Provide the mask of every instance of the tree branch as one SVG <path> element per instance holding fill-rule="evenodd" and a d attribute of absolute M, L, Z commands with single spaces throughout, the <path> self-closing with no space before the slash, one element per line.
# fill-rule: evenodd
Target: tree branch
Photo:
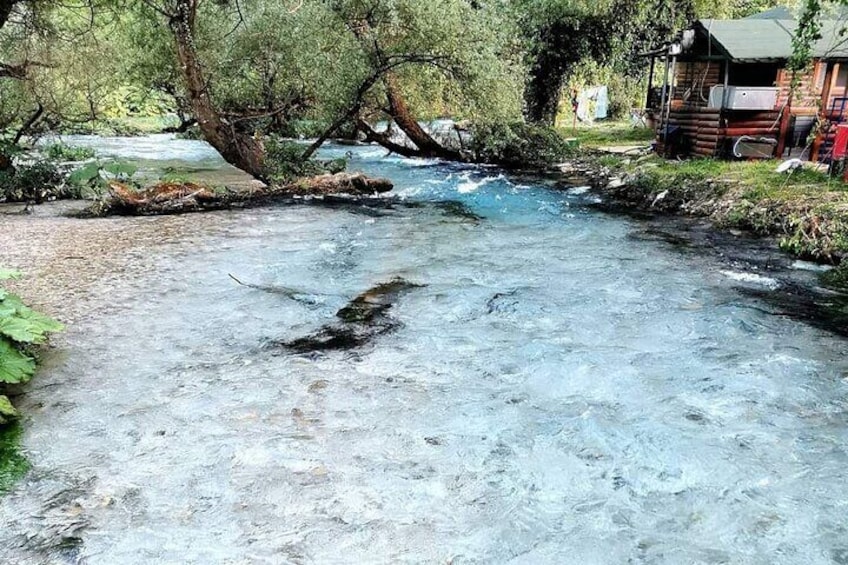
<path fill-rule="evenodd" d="M 42 104 L 38 102 L 38 106 L 36 110 L 18 131 L 13 139 L 12 145 L 17 145 L 26 133 L 42 116 L 44 112 L 44 108 Z"/>

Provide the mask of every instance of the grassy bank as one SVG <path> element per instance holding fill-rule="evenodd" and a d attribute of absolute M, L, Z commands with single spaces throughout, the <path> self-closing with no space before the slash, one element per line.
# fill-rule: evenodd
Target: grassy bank
<path fill-rule="evenodd" d="M 580 146 L 586 148 L 594 148 L 621 145 L 649 145 L 655 137 L 653 131 L 643 126 L 635 126 L 629 122 L 615 121 L 611 122 L 605 121 L 592 124 L 578 123 L 576 129 L 569 126 L 563 126 L 556 129 L 564 138 L 574 138 L 578 139 Z"/>
<path fill-rule="evenodd" d="M 781 161 L 736 162 L 704 159 L 679 162 L 666 160 L 653 156 L 634 158 L 612 155 L 594 155 L 593 160 L 613 182 L 605 183 L 604 191 L 613 199 L 644 210 L 675 212 L 708 217 L 719 227 L 742 229 L 761 235 L 778 237 L 783 249 L 801 258 L 839 265 L 848 255 L 848 185 L 812 167 L 804 167 L 786 174 L 775 171 Z M 848 260 L 828 277 L 836 285 L 848 270 Z"/>

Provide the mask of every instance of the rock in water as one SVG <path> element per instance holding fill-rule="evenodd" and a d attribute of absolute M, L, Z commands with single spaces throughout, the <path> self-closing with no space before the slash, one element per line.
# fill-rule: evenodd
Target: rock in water
<path fill-rule="evenodd" d="M 311 335 L 281 344 L 284 348 L 303 353 L 321 351 L 351 349 L 365 345 L 376 337 L 393 331 L 400 326 L 400 322 L 390 316 L 389 312 L 397 300 L 403 293 L 421 286 L 400 278 L 396 278 L 388 282 L 377 285 L 353 299 L 349 304 L 338 311 L 336 316 L 340 321 L 327 324 Z"/>

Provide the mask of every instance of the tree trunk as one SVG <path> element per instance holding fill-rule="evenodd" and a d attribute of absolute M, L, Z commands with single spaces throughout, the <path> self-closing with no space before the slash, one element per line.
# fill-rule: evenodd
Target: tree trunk
<path fill-rule="evenodd" d="M 543 52 L 538 54 L 535 62 L 530 71 L 530 77 L 525 89 L 525 114 L 528 122 L 543 125 L 554 126 L 559 107 L 564 79 L 564 73 L 552 59 L 548 53 Z"/>
<path fill-rule="evenodd" d="M 416 146 L 423 157 L 440 158 L 451 160 L 460 160 L 461 156 L 459 152 L 445 147 L 436 141 L 416 120 L 401 94 L 395 75 L 390 72 L 385 75 L 385 84 L 391 117 L 398 126 Z"/>
<path fill-rule="evenodd" d="M 221 155 L 227 162 L 261 180 L 267 180 L 265 165 L 265 151 L 261 142 L 248 135 L 238 132 L 222 117 L 209 96 L 208 87 L 194 43 L 195 20 L 198 0 L 177 0 L 177 11 L 169 23 L 176 41 L 177 51 L 181 69 L 188 91 L 189 100 L 193 114 L 204 137 Z"/>
<path fill-rule="evenodd" d="M 358 128 L 365 134 L 367 142 L 375 142 L 387 149 L 389 151 L 408 158 L 420 158 L 424 156 L 420 150 L 403 145 L 398 144 L 392 141 L 390 135 L 382 133 L 376 132 L 368 123 L 363 120 L 357 122 Z"/>

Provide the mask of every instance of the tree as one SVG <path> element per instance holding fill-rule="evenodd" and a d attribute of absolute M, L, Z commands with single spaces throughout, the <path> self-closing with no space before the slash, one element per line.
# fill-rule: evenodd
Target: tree
<path fill-rule="evenodd" d="M 514 13 L 524 42 L 529 75 L 525 91 L 525 115 L 529 122 L 554 125 L 565 83 L 585 61 L 593 61 L 624 77 L 641 78 L 645 73 L 645 65 L 639 54 L 670 39 L 695 19 L 707 17 L 730 18 L 747 15 L 776 4 L 775 0 L 515 0 L 507 5 Z"/>
<path fill-rule="evenodd" d="M 519 91 L 522 77 L 516 56 L 508 52 L 491 10 L 483 10 L 464 0 L 437 0 L 430 2 L 407 0 L 331 0 L 326 3 L 357 46 L 356 60 L 365 63 L 365 73 L 360 75 L 347 103 L 330 127 L 308 151 L 314 151 L 320 143 L 346 122 L 354 121 L 369 140 L 377 142 L 394 152 L 407 156 L 463 159 L 458 149 L 438 139 L 419 124 L 421 116 L 446 115 L 494 120 L 515 118 L 519 113 Z M 397 142 L 390 134 L 393 125 L 405 133 L 408 143 Z M 384 132 L 378 131 L 371 123 L 387 119 L 390 129 Z"/>

